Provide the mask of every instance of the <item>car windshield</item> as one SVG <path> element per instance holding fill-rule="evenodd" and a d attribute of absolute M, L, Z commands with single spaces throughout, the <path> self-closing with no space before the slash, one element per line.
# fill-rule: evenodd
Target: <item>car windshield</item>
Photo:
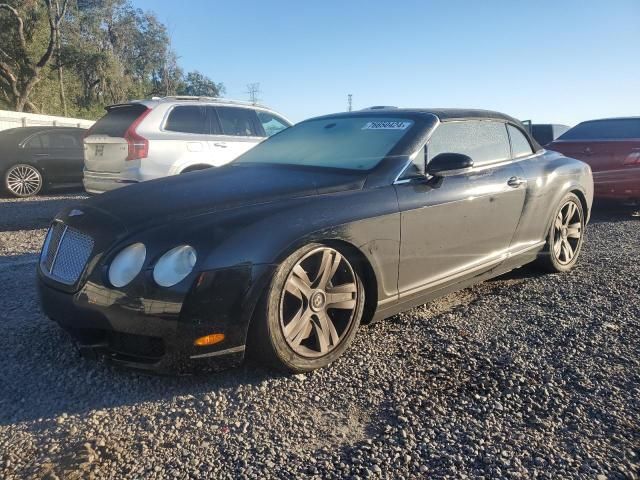
<path fill-rule="evenodd" d="M 385 158 L 411 128 L 414 121 L 404 118 L 364 117 L 349 117 L 345 118 L 329 118 L 307 121 L 291 127 L 272 137 L 237 159 L 235 163 L 240 164 L 252 163 L 281 164 L 347 169 L 354 170 L 370 170 Z"/>

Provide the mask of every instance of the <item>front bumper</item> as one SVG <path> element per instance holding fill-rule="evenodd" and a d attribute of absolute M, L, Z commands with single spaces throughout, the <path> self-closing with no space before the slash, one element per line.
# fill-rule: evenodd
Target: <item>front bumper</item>
<path fill-rule="evenodd" d="M 183 296 L 170 291 L 164 296 L 158 295 L 158 290 L 151 290 L 146 298 L 89 281 L 75 293 L 59 290 L 40 274 L 38 285 L 42 308 L 47 315 L 73 336 L 83 354 L 94 357 L 100 357 L 119 365 L 161 373 L 188 373 L 204 371 L 215 371 L 238 365 L 242 362 L 249 323 L 262 290 L 268 283 L 273 267 L 266 265 L 227 268 L 199 273 L 192 287 Z M 201 347 L 193 345 L 195 339 L 213 333 L 224 333 L 224 341 L 211 346 Z"/>

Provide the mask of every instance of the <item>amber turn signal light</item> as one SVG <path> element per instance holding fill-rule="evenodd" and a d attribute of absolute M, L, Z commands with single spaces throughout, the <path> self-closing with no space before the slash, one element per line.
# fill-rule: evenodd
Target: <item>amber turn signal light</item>
<path fill-rule="evenodd" d="M 208 335 L 197 338 L 194 342 L 194 345 L 199 346 L 208 346 L 216 344 L 224 340 L 225 335 L 221 333 L 216 333 Z"/>

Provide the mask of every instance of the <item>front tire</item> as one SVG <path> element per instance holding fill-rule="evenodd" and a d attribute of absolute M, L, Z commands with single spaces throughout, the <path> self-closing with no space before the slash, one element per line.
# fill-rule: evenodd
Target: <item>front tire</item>
<path fill-rule="evenodd" d="M 27 164 L 17 164 L 12 166 L 5 172 L 4 179 L 4 187 L 6 192 L 16 197 L 24 198 L 33 196 L 39 193 L 43 186 L 43 177 L 39 170 L 34 166 Z"/>
<path fill-rule="evenodd" d="M 275 367 L 292 372 L 304 372 L 324 367 L 342 355 L 353 340 L 363 314 L 365 297 L 364 287 L 357 267 L 339 250 L 323 244 L 310 244 L 291 254 L 277 269 L 265 298 L 265 311 L 254 319 L 252 330 L 251 353 Z"/>
<path fill-rule="evenodd" d="M 556 211 L 547 235 L 546 244 L 537 262 L 544 270 L 554 273 L 570 271 L 577 262 L 583 241 L 585 224 L 583 208 L 579 198 L 574 193 L 569 193 L 564 197 Z"/>

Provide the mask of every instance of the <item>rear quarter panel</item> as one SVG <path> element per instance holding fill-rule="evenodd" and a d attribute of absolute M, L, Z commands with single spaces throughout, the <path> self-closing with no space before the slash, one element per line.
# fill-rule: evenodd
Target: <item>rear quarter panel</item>
<path fill-rule="evenodd" d="M 525 201 L 521 218 L 513 243 L 541 241 L 545 240 L 552 218 L 562 199 L 571 191 L 579 192 L 587 208 L 586 215 L 590 213 L 593 197 L 593 181 L 590 167 L 585 163 L 552 151 L 545 151 L 540 154 L 521 161 L 520 164 L 528 181 Z"/>

